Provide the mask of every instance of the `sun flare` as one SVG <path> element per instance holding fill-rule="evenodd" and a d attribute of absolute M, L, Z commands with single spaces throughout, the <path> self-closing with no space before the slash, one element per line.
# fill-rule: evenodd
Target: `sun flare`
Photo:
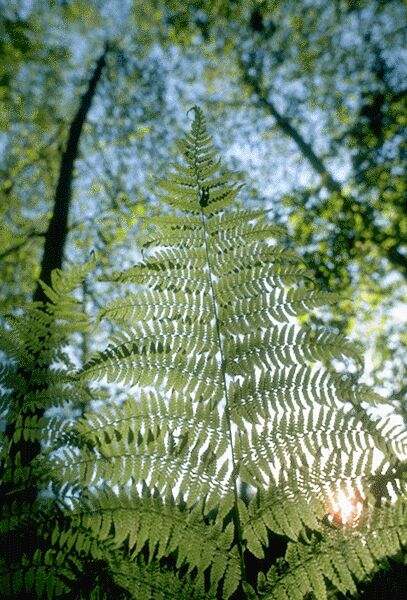
<path fill-rule="evenodd" d="M 330 521 L 337 525 L 354 525 L 359 519 L 361 515 L 363 507 L 363 500 L 360 493 L 352 494 L 347 493 L 343 490 L 339 490 L 336 494 L 333 495 L 330 504 L 329 513 Z"/>

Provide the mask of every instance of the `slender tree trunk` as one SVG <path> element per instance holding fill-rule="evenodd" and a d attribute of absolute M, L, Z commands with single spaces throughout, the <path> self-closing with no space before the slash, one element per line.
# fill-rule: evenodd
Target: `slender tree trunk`
<path fill-rule="evenodd" d="M 54 198 L 54 207 L 52 216 L 49 222 L 48 229 L 46 233 L 40 275 L 39 279 L 50 286 L 52 270 L 62 267 L 65 246 L 68 229 L 68 217 L 72 193 L 72 188 L 74 164 L 79 154 L 79 145 L 81 134 L 106 62 L 106 57 L 110 47 L 107 42 L 103 52 L 97 61 L 94 71 L 89 81 L 87 90 L 83 95 L 78 109 L 70 126 L 67 144 L 61 159 L 59 175 Z M 47 302 L 47 299 L 38 281 L 33 297 L 34 301 Z"/>
<path fill-rule="evenodd" d="M 51 285 L 51 271 L 62 266 L 68 230 L 68 219 L 72 193 L 72 186 L 75 162 L 78 157 L 80 140 L 84 125 L 93 101 L 99 81 L 106 63 L 106 58 L 109 51 L 109 46 L 107 42 L 102 53 L 97 61 L 86 90 L 82 96 L 78 109 L 70 125 L 67 143 L 61 159 L 58 179 L 54 197 L 53 213 L 44 236 L 45 240 L 40 273 L 40 279 L 48 285 Z M 9 446 L 8 460 L 11 468 L 19 455 L 19 462 L 22 467 L 29 467 L 34 459 L 38 456 L 41 450 L 40 441 L 24 440 L 23 436 L 17 443 L 12 440 L 17 425 L 12 421 L 7 424 L 5 433 Z M 19 499 L 26 502 L 34 501 L 37 494 L 37 486 L 30 482 L 23 490 L 15 489 L 10 482 L 3 482 L 0 486 L 0 497 L 5 494 L 10 496 L 10 501 L 15 501 Z M 38 280 L 33 296 L 34 301 L 44 302 L 44 309 L 49 302 Z M 25 416 L 42 418 L 45 410 L 40 408 L 33 411 L 26 412 Z M 24 397 L 13 398 L 22 409 L 24 404 Z M 29 379 L 30 373 L 21 373 Z M 2 479 L 4 475 L 4 467 L 1 471 Z"/>
<path fill-rule="evenodd" d="M 262 107 L 269 114 L 273 116 L 279 129 L 288 137 L 293 140 L 314 171 L 320 176 L 322 184 L 329 192 L 339 194 L 342 198 L 344 207 L 349 209 L 352 214 L 351 206 L 354 202 L 354 199 L 344 193 L 340 182 L 334 178 L 322 159 L 317 155 L 313 148 L 287 118 L 282 115 L 276 108 L 266 92 L 262 87 L 258 77 L 251 75 L 247 66 L 240 58 L 239 62 L 242 80 L 254 93 L 256 97 L 258 106 Z M 386 239 L 379 227 L 375 222 L 372 207 L 367 207 L 360 207 L 360 215 L 364 221 L 367 228 L 371 230 L 374 239 L 380 247 Z M 400 252 L 396 247 L 386 244 L 385 256 L 394 267 L 397 268 L 407 279 L 407 257 Z"/>

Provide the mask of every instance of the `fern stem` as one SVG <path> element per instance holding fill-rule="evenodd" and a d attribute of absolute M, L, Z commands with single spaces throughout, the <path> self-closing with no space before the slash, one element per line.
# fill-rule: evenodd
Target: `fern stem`
<path fill-rule="evenodd" d="M 225 364 L 226 364 L 222 339 L 221 334 L 216 295 L 213 283 L 212 270 L 208 242 L 208 234 L 204 212 L 201 209 L 201 218 L 204 235 L 205 252 L 208 268 L 208 272 L 211 295 L 211 299 L 215 321 L 216 335 L 220 352 L 222 380 L 224 391 L 226 408 L 225 412 L 231 453 L 232 464 L 233 470 L 232 474 L 235 505 L 233 512 L 233 517 L 236 534 L 236 542 L 240 560 L 242 581 L 245 581 L 245 572 L 244 553 L 241 522 L 239 513 L 238 502 L 239 498 L 236 478 L 237 470 L 237 463 L 233 441 L 232 425 L 230 415 L 230 407 L 226 377 L 226 373 Z"/>

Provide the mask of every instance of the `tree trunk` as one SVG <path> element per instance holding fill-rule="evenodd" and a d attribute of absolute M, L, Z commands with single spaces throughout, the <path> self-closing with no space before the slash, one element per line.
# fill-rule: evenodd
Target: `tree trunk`
<path fill-rule="evenodd" d="M 72 185 L 75 162 L 78 157 L 80 140 L 84 124 L 95 96 L 96 90 L 106 63 L 106 58 L 110 48 L 106 42 L 103 52 L 97 61 L 86 90 L 82 97 L 77 111 L 70 125 L 67 143 L 61 158 L 58 180 L 55 192 L 53 213 L 44 236 L 45 240 L 39 279 L 51 286 L 51 271 L 62 266 L 68 230 L 68 219 L 72 193 Z M 13 436 L 17 425 L 12 421 L 6 425 L 5 437 L 8 441 L 9 449 L 7 459 L 12 469 L 18 455 L 21 467 L 29 467 L 34 459 L 38 456 L 41 450 L 41 445 L 39 440 L 32 441 L 21 438 L 18 443 L 13 441 Z M 6 494 L 10 501 L 16 501 L 33 502 L 37 495 L 37 487 L 34 482 L 29 482 L 25 489 L 14 488 L 12 482 L 1 482 L 0 489 L 0 497 Z M 44 309 L 49 301 L 38 280 L 32 299 L 44 303 Z M 26 417 L 42 417 L 44 413 L 44 408 L 24 413 Z M 22 410 L 24 405 L 24 397 L 13 397 Z M 5 472 L 4 465 L 1 472 L 2 479 Z M 30 373 L 21 373 L 29 379 Z"/>
<path fill-rule="evenodd" d="M 77 112 L 70 126 L 67 144 L 61 159 L 59 175 L 54 198 L 54 207 L 52 216 L 49 222 L 48 229 L 45 235 L 45 242 L 39 279 L 48 285 L 51 284 L 51 271 L 62 266 L 65 245 L 68 229 L 68 215 L 71 201 L 74 164 L 79 154 L 79 143 L 83 127 L 92 103 L 101 75 L 106 63 L 106 57 L 110 47 L 107 42 L 103 52 L 97 61 L 94 71 L 89 81 L 87 90 L 83 95 Z M 41 301 L 46 303 L 47 299 L 39 282 L 38 281 L 33 297 L 33 301 Z"/>

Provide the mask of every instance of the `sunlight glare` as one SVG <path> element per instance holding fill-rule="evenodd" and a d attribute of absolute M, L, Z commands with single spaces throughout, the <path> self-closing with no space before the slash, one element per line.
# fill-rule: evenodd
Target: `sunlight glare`
<path fill-rule="evenodd" d="M 344 490 L 340 490 L 332 497 L 330 511 L 330 519 L 333 523 L 341 525 L 352 525 L 357 522 L 362 512 L 363 504 L 360 494 L 350 496 Z"/>

